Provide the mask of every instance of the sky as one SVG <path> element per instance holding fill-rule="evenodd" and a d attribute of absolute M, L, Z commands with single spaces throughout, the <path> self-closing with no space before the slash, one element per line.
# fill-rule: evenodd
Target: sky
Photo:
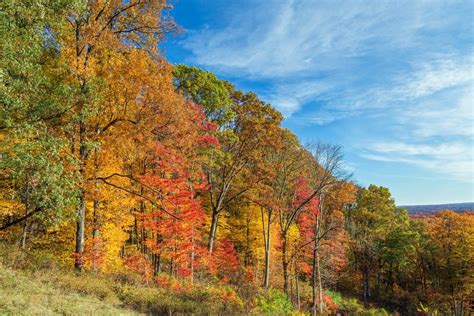
<path fill-rule="evenodd" d="M 161 48 L 170 62 L 194 65 L 213 72 L 220 78 L 234 83 L 239 90 L 252 91 L 282 112 L 285 118 L 283 125 L 295 132 L 303 144 L 315 140 L 342 145 L 345 157 L 345 167 L 359 185 L 375 184 L 389 187 L 398 205 L 474 202 L 474 1 L 405 1 L 233 0 L 174 0 L 170 14 L 183 31 L 180 35 L 169 36 Z"/>

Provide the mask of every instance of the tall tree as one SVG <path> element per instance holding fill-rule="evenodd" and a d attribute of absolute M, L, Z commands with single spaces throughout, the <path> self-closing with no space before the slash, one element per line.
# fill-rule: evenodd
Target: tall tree
<path fill-rule="evenodd" d="M 384 187 L 379 187 L 371 184 L 367 189 L 363 188 L 358 192 L 355 208 L 349 208 L 346 215 L 350 234 L 354 241 L 352 248 L 353 255 L 358 269 L 362 275 L 364 301 L 367 305 L 368 300 L 371 295 L 370 290 L 370 279 L 372 274 L 377 267 L 379 256 L 379 250 L 386 237 L 391 225 L 395 223 L 396 215 L 396 208 L 395 203 L 388 189 Z"/>
<path fill-rule="evenodd" d="M 289 265 L 288 250 L 288 233 L 292 224 L 296 221 L 298 216 L 311 201 L 317 196 L 322 194 L 325 190 L 338 181 L 338 178 L 343 176 L 342 163 L 342 156 L 340 147 L 321 143 L 312 144 L 311 152 L 301 147 L 297 147 L 290 156 L 291 158 L 287 160 L 287 167 L 282 170 L 282 176 L 285 181 L 278 184 L 281 198 L 281 206 L 279 214 L 279 223 L 282 242 L 282 262 L 284 282 L 284 290 L 288 295 L 289 287 L 289 280 L 288 269 Z M 295 189 L 294 185 L 299 177 L 305 173 L 309 183 L 309 193 L 305 199 L 297 200 L 295 194 Z"/>
<path fill-rule="evenodd" d="M 213 167 L 208 170 L 207 175 L 209 183 L 209 204 L 211 211 L 211 219 L 208 249 L 212 252 L 217 230 L 219 216 L 225 207 L 248 191 L 259 182 L 262 176 L 259 159 L 261 153 L 260 149 L 272 141 L 272 135 L 279 125 L 282 118 L 280 113 L 269 105 L 261 101 L 252 93 L 246 94 L 236 91 L 232 96 L 234 103 L 233 109 L 236 114 L 230 125 L 230 133 L 226 133 L 220 140 L 221 150 L 221 155 L 216 161 Z"/>
<path fill-rule="evenodd" d="M 463 315 L 474 290 L 474 271 L 472 263 L 474 259 L 474 219 L 472 215 L 466 214 L 458 214 L 452 211 L 443 211 L 438 213 L 434 219 L 429 224 L 429 232 L 434 249 L 436 276 L 440 281 L 435 286 L 436 291 L 442 293 L 451 306 L 454 315 Z"/>
<path fill-rule="evenodd" d="M 67 76 L 67 65 L 59 56 L 57 39 L 55 35 L 64 32 L 65 28 L 61 19 L 71 10 L 81 8 L 81 1 L 58 2 L 54 1 L 33 2 L 29 1 L 5 1 L 0 6 L 0 65 L 0 175 L 0 195 L 22 206 L 0 212 L 8 213 L 7 221 L 0 225 L 0 231 L 17 224 L 39 219 L 45 224 L 57 223 L 69 216 L 68 210 L 75 205 L 75 187 L 76 175 L 72 169 L 75 163 L 63 154 L 67 147 L 67 140 L 55 131 L 56 120 L 66 112 L 72 104 L 73 89 L 69 83 L 62 80 L 62 76 Z M 28 223 L 25 223 L 24 230 L 26 236 Z"/>
<path fill-rule="evenodd" d="M 60 37 L 62 43 L 61 52 L 72 67 L 70 78 L 76 88 L 76 92 L 70 118 L 64 131 L 70 137 L 71 151 L 78 164 L 79 184 L 76 239 L 76 259 L 75 266 L 78 271 L 82 270 L 83 263 L 81 258 L 84 251 L 84 239 L 86 211 L 86 184 L 90 176 L 86 169 L 91 156 L 91 149 L 95 146 L 100 146 L 101 140 L 104 134 L 114 132 L 113 127 L 124 124 L 137 124 L 137 120 L 143 119 L 143 109 L 151 109 L 156 101 L 151 91 L 154 78 L 152 70 L 161 73 L 156 61 L 160 60 L 156 45 L 163 37 L 165 32 L 174 25 L 162 18 L 162 12 L 166 7 L 166 2 L 159 1 L 135 1 L 89 2 L 85 9 L 73 11 L 63 18 L 69 27 L 64 35 Z M 121 81 L 115 78 L 124 78 L 127 82 L 127 89 L 122 93 L 113 95 L 107 100 L 108 92 L 117 91 L 112 88 Z M 129 72 L 124 68 L 131 67 L 135 71 Z"/>
<path fill-rule="evenodd" d="M 233 89 L 230 83 L 220 80 L 212 73 L 196 67 L 181 64 L 175 66 L 173 70 L 174 79 L 174 83 L 176 87 L 186 98 L 203 107 L 207 118 L 216 124 L 221 128 L 231 121 L 235 114 L 232 108 L 232 101 L 228 90 Z"/>

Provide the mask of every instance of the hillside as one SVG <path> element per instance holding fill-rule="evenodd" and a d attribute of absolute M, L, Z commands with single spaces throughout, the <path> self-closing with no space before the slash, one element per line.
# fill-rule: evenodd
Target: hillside
<path fill-rule="evenodd" d="M 274 289 L 263 291 L 255 289 L 253 297 L 247 297 L 247 302 L 243 302 L 230 287 L 210 287 L 202 283 L 184 287 L 173 281 L 169 284 L 153 284 L 132 273 L 117 272 L 106 275 L 95 275 L 91 273 L 79 275 L 55 261 L 44 252 L 24 252 L 11 245 L 0 242 L 0 315 L 189 315 L 294 315 L 299 314 L 281 291 Z M 390 315 L 385 309 L 373 307 L 365 308 L 357 298 L 343 295 L 338 292 L 326 290 L 325 296 L 332 309 L 343 314 L 376 315 Z"/>
<path fill-rule="evenodd" d="M 407 209 L 408 213 L 412 214 L 415 213 L 426 213 L 444 210 L 451 210 L 456 212 L 469 211 L 474 211 L 474 202 L 467 202 L 465 203 L 457 203 L 443 204 L 421 205 L 404 205 L 399 207 Z"/>
<path fill-rule="evenodd" d="M 130 310 L 121 308 L 117 306 L 117 302 L 102 299 L 96 296 L 81 294 L 77 292 L 66 291 L 58 286 L 59 285 L 46 275 L 39 277 L 37 275 L 33 278 L 23 272 L 10 269 L 0 265 L 0 315 L 89 315 L 93 314 L 108 315 L 139 315 L 138 313 Z"/>

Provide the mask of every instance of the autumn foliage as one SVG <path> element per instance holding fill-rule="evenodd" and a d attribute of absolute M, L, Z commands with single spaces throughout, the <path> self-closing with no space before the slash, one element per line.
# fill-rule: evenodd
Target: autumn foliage
<path fill-rule="evenodd" d="M 444 211 L 427 220 L 410 220 L 404 210 L 398 209 L 386 188 L 374 186 L 359 188 L 352 182 L 344 171 L 341 147 L 317 142 L 304 146 L 293 133 L 281 126 L 283 115 L 252 92 L 243 92 L 209 72 L 196 67 L 169 64 L 159 49 L 161 41 L 169 34 L 180 30 L 169 16 L 170 5 L 164 0 L 134 1 L 17 1 L 1 4 L 0 24 L 9 26 L 8 30 L 0 29 L 0 238 L 7 243 L 16 244 L 25 252 L 44 251 L 64 266 L 73 267 L 78 275 L 89 273 L 105 276 L 139 276 L 141 282 L 183 297 L 195 295 L 194 290 L 206 288 L 203 295 L 219 299 L 222 305 L 221 314 L 251 311 L 289 313 L 292 309 L 317 313 L 344 311 L 343 303 L 331 297 L 325 289 L 339 289 L 351 295 L 361 294 L 367 304 L 396 300 L 395 308 L 410 313 L 432 301 L 436 310 L 460 313 L 466 310 L 472 293 L 473 215 Z"/>

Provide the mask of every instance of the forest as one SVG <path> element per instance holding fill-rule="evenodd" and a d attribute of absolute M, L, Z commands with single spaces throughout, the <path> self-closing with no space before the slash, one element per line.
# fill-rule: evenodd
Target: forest
<path fill-rule="evenodd" d="M 345 171 L 342 147 L 316 140 L 303 145 L 292 131 L 282 127 L 283 114 L 251 92 L 240 91 L 232 84 L 201 68 L 168 62 L 158 46 L 168 35 L 181 31 L 172 18 L 171 6 L 164 0 L 96 1 L 68 0 L 4 0 L 0 2 L 0 314 L 19 315 L 82 314 L 263 315 L 469 315 L 474 309 L 474 213 L 443 210 L 430 217 L 411 218 L 405 209 L 397 207 L 389 189 L 375 184 L 363 188 Z M 62 295 L 65 302 L 42 298 L 29 290 L 49 286 Z M 70 306 L 74 295 L 90 297 L 110 307 Z"/>

